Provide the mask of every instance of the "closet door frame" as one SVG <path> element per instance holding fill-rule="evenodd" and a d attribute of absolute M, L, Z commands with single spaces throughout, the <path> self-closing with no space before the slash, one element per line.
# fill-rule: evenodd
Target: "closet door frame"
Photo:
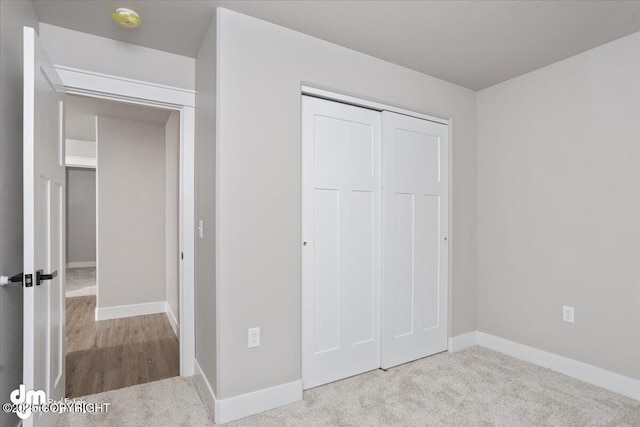
<path fill-rule="evenodd" d="M 392 112 L 447 125 L 451 125 L 453 119 L 446 119 L 433 116 L 374 101 L 368 100 L 363 98 L 359 98 L 313 87 L 308 85 L 301 85 L 301 95 L 306 95 L 318 98 L 347 104 L 355 106 L 367 108 L 381 112 L 386 111 Z M 449 139 L 450 147 L 452 142 L 451 127 L 449 126 Z M 449 166 L 452 166 L 451 157 L 449 157 Z M 451 148 L 448 153 L 451 154 Z"/>

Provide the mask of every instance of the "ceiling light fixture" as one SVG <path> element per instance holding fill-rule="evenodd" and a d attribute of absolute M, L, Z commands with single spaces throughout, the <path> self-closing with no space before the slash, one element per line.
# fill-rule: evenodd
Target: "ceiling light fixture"
<path fill-rule="evenodd" d="M 126 8 L 117 8 L 116 11 L 112 14 L 112 18 L 115 22 L 121 26 L 128 28 L 136 28 L 140 26 L 142 21 L 140 15 L 134 11 Z"/>

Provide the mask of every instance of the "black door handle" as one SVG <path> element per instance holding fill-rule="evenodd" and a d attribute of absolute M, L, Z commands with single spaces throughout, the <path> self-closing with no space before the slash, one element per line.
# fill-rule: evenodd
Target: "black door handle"
<path fill-rule="evenodd" d="M 40 285 L 42 281 L 51 280 L 56 277 L 57 277 L 58 273 L 59 272 L 55 271 L 49 274 L 43 274 L 43 270 L 38 270 L 36 273 L 36 285 L 38 286 Z"/>

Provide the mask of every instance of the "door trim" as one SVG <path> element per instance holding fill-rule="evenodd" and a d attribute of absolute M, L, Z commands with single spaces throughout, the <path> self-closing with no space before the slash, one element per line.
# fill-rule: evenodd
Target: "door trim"
<path fill-rule="evenodd" d="M 195 107 L 195 91 L 186 89 L 156 84 L 154 83 L 105 74 L 69 67 L 53 64 L 62 81 L 67 93 L 101 98 L 139 103 L 144 105 L 159 106 L 166 108 L 172 106 L 174 110 L 184 106 Z"/>
<path fill-rule="evenodd" d="M 159 107 L 180 112 L 180 175 L 179 196 L 180 203 L 179 224 L 180 235 L 179 246 L 184 258 L 179 264 L 180 280 L 179 290 L 180 294 L 179 310 L 180 324 L 180 376 L 194 376 L 195 341 L 195 176 L 195 91 L 110 75 L 56 65 L 54 66 L 60 76 L 65 92 L 70 94 L 147 106 Z"/>
<path fill-rule="evenodd" d="M 455 238 L 455 229 L 453 219 L 454 208 L 453 203 L 454 198 L 453 159 L 454 135 L 453 131 L 454 119 L 451 117 L 446 119 L 417 112 L 405 109 L 381 102 L 369 100 L 324 89 L 312 86 L 312 83 L 302 82 L 301 87 L 300 98 L 305 95 L 361 107 L 368 108 L 379 111 L 388 111 L 434 122 L 447 125 L 448 129 L 448 199 L 449 203 L 448 210 L 448 270 L 447 291 L 448 295 L 447 302 L 447 314 L 448 318 L 447 327 L 447 338 L 453 337 L 453 279 L 454 275 L 453 264 L 453 254 Z M 447 351 L 452 352 L 452 340 L 448 338 L 448 346 Z M 300 111 L 300 120 L 302 120 L 302 108 Z M 302 247 L 300 247 L 300 255 L 302 258 Z M 302 314 L 299 319 L 302 325 Z M 301 220 L 302 218 L 302 208 L 301 210 Z"/>

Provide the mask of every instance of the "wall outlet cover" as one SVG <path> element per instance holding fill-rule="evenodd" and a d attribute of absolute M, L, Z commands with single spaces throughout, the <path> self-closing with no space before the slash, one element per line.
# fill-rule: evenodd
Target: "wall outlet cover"
<path fill-rule="evenodd" d="M 570 306 L 563 306 L 563 309 L 562 320 L 566 322 L 573 323 L 574 323 L 575 319 L 574 314 L 574 307 Z"/>
<path fill-rule="evenodd" d="M 249 328 L 248 331 L 248 348 L 252 348 L 259 347 L 260 345 L 260 327 L 257 327 L 253 328 Z"/>

